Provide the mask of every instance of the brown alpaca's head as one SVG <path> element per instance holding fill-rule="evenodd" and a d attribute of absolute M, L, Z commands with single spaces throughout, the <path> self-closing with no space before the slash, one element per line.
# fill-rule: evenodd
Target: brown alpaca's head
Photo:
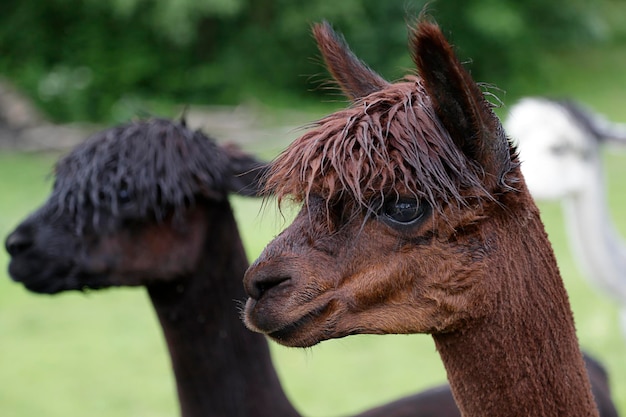
<path fill-rule="evenodd" d="M 500 124 L 481 91 L 457 59 L 437 25 L 423 21 L 410 31 L 410 49 L 419 74 L 397 83 L 388 83 L 353 55 L 343 40 L 326 24 L 315 25 L 314 34 L 326 64 L 345 94 L 353 100 L 351 107 L 325 117 L 292 144 L 274 161 L 265 186 L 281 200 L 288 198 L 303 205 L 292 224 L 271 242 L 249 270 L 244 281 L 249 298 L 245 310 L 245 325 L 289 346 L 310 346 L 323 340 L 359 333 L 432 333 L 449 331 L 486 312 L 483 262 L 495 248 L 490 245 L 490 221 L 502 212 L 513 210 L 510 196 L 517 187 L 527 196 L 514 154 Z"/>
<path fill-rule="evenodd" d="M 217 236 L 225 217 L 232 216 L 227 198 L 229 191 L 250 195 L 257 192 L 262 163 L 232 147 L 220 146 L 201 132 L 191 130 L 182 123 L 156 118 L 114 127 L 95 134 L 56 163 L 54 188 L 45 203 L 16 227 L 4 243 L 11 257 L 9 272 L 13 279 L 22 283 L 31 291 L 45 293 L 117 286 L 143 285 L 173 280 L 186 276 L 195 271 L 207 235 Z"/>

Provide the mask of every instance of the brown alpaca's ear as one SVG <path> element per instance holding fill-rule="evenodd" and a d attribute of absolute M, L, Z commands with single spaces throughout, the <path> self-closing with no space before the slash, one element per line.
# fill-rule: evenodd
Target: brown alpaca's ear
<path fill-rule="evenodd" d="M 455 143 L 469 158 L 481 166 L 485 174 L 484 182 L 488 189 L 495 189 L 502 177 L 511 167 L 509 145 L 499 120 L 491 110 L 491 106 L 484 97 L 480 89 L 455 56 L 454 52 L 437 25 L 429 22 L 421 22 L 411 32 L 410 44 L 413 58 L 436 113 L 443 125 L 447 129 Z"/>
<path fill-rule="evenodd" d="M 389 85 L 389 83 L 371 69 L 359 59 L 354 54 L 349 48 L 343 37 L 335 33 L 328 22 L 324 22 L 313 25 L 313 33 L 320 51 L 328 69 L 333 77 L 338 83 L 345 95 L 352 101 L 364 97 Z"/>
<path fill-rule="evenodd" d="M 234 145 L 229 144 L 224 146 L 229 159 L 229 164 L 231 168 L 231 176 L 227 179 L 228 191 L 244 196 L 255 197 L 260 196 L 263 189 L 263 180 L 268 170 L 268 164 L 247 153 L 244 152 Z"/>

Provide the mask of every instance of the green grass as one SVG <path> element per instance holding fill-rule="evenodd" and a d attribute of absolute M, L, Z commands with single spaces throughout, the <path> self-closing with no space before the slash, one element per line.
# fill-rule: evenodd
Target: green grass
<path fill-rule="evenodd" d="M 52 296 L 34 295 L 6 277 L 7 255 L 0 250 L 0 414 L 13 417 L 123 416 L 170 417 L 177 414 L 175 392 L 165 346 L 148 299 L 143 289 L 114 289 L 83 294 L 69 293 Z M 445 381 L 445 373 L 430 337 L 425 335 L 405 336 L 356 336 L 325 342 L 311 349 L 288 349 L 272 344 L 272 350 L 279 373 L 289 396 L 303 414 L 314 417 L 346 415 Z M 626 416 L 626 363 L 623 359 L 626 339 L 619 333 L 616 304 L 589 285 L 577 270 L 567 243 L 559 204 L 541 204 L 542 215 L 555 250 L 575 314 L 581 345 L 605 364 L 610 373 L 614 397 L 622 414 Z M 626 84 L 626 61 L 618 51 L 585 51 L 556 57 L 545 65 L 554 65 L 555 73 L 549 83 L 529 89 L 529 93 L 571 94 L 616 120 L 626 121 L 622 111 L 623 95 L 617 87 Z M 0 153 L 0 191 L 1 199 L 0 236 L 4 236 L 35 207 L 45 199 L 51 184 L 46 178 L 57 155 Z M 283 220 L 270 202 L 262 209 L 259 200 L 234 198 L 233 203 L 250 260 L 255 258 L 270 239 L 289 223 L 289 213 Z M 626 176 L 626 153 L 606 153 L 612 216 L 622 235 L 626 236 L 626 195 L 623 191 L 623 181 Z M 270 158 L 281 149 L 285 140 L 297 135 L 298 131 L 278 129 L 275 134 L 281 137 L 265 137 L 247 147 Z M 293 115 L 281 111 L 268 118 L 268 123 L 279 125 Z"/>

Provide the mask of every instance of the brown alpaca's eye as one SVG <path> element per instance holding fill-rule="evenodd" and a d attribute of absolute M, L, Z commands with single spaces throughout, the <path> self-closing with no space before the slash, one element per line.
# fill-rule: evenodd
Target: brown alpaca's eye
<path fill-rule="evenodd" d="M 384 218 L 392 223 L 403 225 L 411 225 L 423 218 L 428 211 L 429 207 L 426 203 L 413 198 L 401 198 L 399 199 L 393 199 L 384 203 L 382 212 Z"/>

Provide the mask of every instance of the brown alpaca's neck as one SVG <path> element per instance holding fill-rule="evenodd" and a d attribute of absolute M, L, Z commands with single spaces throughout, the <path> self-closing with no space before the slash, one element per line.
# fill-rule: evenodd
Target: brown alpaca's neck
<path fill-rule="evenodd" d="M 493 230 L 503 230 L 507 233 L 498 235 L 490 244 L 494 249 L 487 262 L 489 266 L 483 279 L 491 285 L 489 300 L 494 305 L 487 316 L 476 320 L 453 332 L 433 335 L 435 343 L 444 363 L 458 405 L 465 417 L 490 416 L 520 417 L 525 416 L 557 417 L 598 416 L 578 344 L 568 298 L 558 271 L 555 259 L 537 211 L 534 207 L 531 213 L 527 213 L 528 222 L 517 221 L 493 226 Z"/>
<path fill-rule="evenodd" d="M 191 276 L 169 283 L 148 286 L 148 290 L 162 327 L 167 343 L 175 376 L 182 417 L 230 416 L 295 417 L 299 415 L 291 405 L 282 388 L 272 364 L 268 345 L 264 336 L 247 330 L 240 319 L 238 302 L 245 298 L 241 281 L 248 264 L 230 208 L 226 202 L 223 207 L 211 206 L 206 214 L 213 217 L 208 223 L 215 226 L 207 231 L 206 255 L 200 262 L 198 270 Z"/>

